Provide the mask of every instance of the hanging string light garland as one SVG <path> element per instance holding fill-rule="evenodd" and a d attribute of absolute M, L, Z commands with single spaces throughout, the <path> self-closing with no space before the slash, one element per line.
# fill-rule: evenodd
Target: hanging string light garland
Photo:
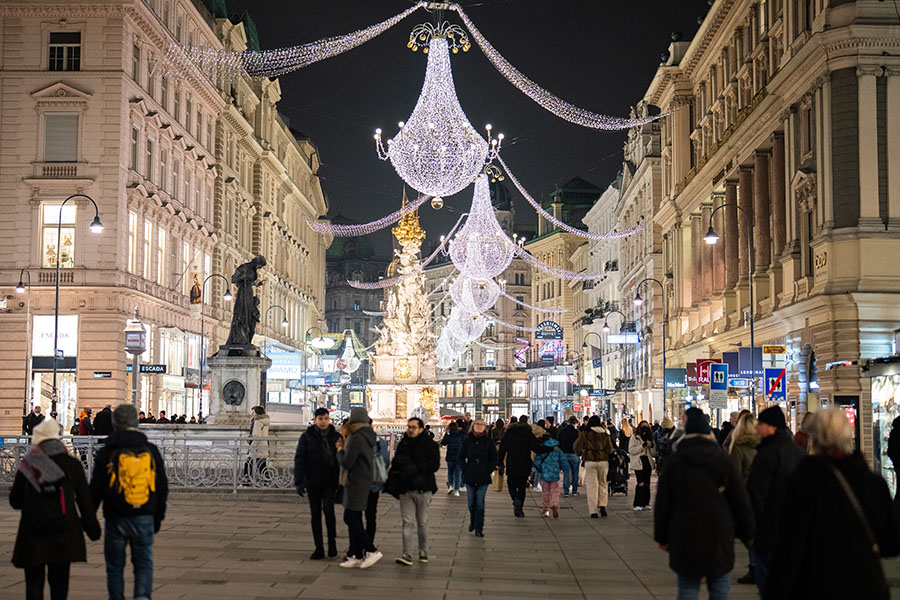
<path fill-rule="evenodd" d="M 513 301 L 518 305 L 522 306 L 522 307 L 547 313 L 552 313 L 557 314 L 569 312 L 569 309 L 559 309 L 535 306 L 519 300 L 504 291 L 502 291 L 500 295 L 508 299 Z"/>
<path fill-rule="evenodd" d="M 598 273 L 576 272 L 547 264 L 537 258 L 523 248 L 516 248 L 516 255 L 525 260 L 528 264 L 537 269 L 552 276 L 562 278 L 571 281 L 581 281 L 596 280 L 604 278 L 607 274 L 605 273 Z M 539 310 L 545 310 L 541 307 Z"/>
<path fill-rule="evenodd" d="M 540 330 L 539 328 L 535 328 L 531 327 L 514 325 L 500 320 L 496 318 L 491 318 L 492 322 L 500 326 L 510 329 L 520 331 L 524 331 L 535 332 Z"/>
<path fill-rule="evenodd" d="M 559 228 L 569 233 L 588 239 L 600 241 L 605 241 L 627 237 L 636 233 L 643 228 L 643 223 L 639 223 L 637 226 L 620 232 L 615 230 L 609 233 L 597 233 L 585 231 L 575 228 L 556 218 L 550 213 L 543 209 L 540 204 L 529 194 L 510 170 L 501 157 L 498 157 L 498 161 L 505 171 L 514 185 L 520 193 L 533 208 L 545 219 Z"/>
<path fill-rule="evenodd" d="M 375 221 L 357 225 L 336 225 L 321 221 L 307 220 L 307 225 L 313 230 L 321 234 L 329 234 L 335 237 L 351 237 L 370 234 L 396 223 L 406 215 L 416 210 L 429 200 L 430 196 L 419 196 L 416 200 L 408 203 L 398 210 Z"/>
<path fill-rule="evenodd" d="M 382 317 L 386 315 L 386 311 L 374 311 L 362 310 L 363 314 L 367 316 L 380 317 Z"/>
<path fill-rule="evenodd" d="M 511 65 L 485 38 L 458 4 L 451 4 L 449 8 L 456 11 L 489 61 L 507 80 L 535 102 L 550 112 L 567 121 L 586 127 L 605 130 L 624 130 L 653 121 L 667 115 L 625 118 L 613 117 L 592 112 L 572 105 L 539 86 Z"/>

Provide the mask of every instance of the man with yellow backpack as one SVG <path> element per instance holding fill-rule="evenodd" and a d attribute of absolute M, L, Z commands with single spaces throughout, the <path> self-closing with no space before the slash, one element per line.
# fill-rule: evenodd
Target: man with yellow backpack
<path fill-rule="evenodd" d="M 150 600 L 152 592 L 153 564 L 152 550 L 154 535 L 158 531 L 165 516 L 168 487 L 164 464 L 158 449 L 144 434 L 138 431 L 138 416 L 136 408 L 130 404 L 121 404 L 113 412 L 113 433 L 106 438 L 104 447 L 98 452 L 90 485 L 95 507 L 102 502 L 105 521 L 104 553 L 106 562 L 108 596 L 110 600 L 124 600 L 125 547 L 130 544 L 134 569 L 134 600 Z"/>

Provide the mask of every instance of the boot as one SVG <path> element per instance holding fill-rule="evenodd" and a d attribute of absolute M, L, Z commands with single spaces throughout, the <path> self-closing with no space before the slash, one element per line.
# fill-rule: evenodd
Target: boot
<path fill-rule="evenodd" d="M 755 570 L 753 565 L 750 565 L 747 574 L 737 579 L 737 582 L 740 584 L 752 585 L 756 583 Z"/>
<path fill-rule="evenodd" d="M 523 501 L 517 499 L 514 503 L 514 516 L 519 517 L 524 517 Z"/>
<path fill-rule="evenodd" d="M 330 538 L 328 544 L 328 557 L 333 558 L 337 556 L 336 540 L 334 538 Z"/>

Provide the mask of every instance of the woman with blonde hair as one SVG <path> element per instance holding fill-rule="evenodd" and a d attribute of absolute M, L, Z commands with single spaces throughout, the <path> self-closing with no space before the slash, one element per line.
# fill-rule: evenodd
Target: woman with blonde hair
<path fill-rule="evenodd" d="M 746 483 L 750 471 L 750 467 L 756 454 L 756 448 L 759 443 L 759 435 L 756 429 L 757 420 L 749 411 L 740 416 L 733 431 L 728 452 L 737 465 L 743 480 Z"/>

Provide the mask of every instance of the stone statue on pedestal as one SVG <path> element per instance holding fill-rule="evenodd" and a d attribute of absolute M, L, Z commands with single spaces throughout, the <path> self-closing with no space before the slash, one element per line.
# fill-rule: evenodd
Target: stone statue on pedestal
<path fill-rule="evenodd" d="M 252 260 L 237 267 L 231 279 L 236 289 L 232 321 L 229 335 L 225 345 L 229 347 L 252 347 L 252 341 L 256 327 L 260 320 L 259 299 L 255 296 L 254 291 L 258 276 L 258 270 L 268 264 L 263 256 L 259 255 Z"/>

